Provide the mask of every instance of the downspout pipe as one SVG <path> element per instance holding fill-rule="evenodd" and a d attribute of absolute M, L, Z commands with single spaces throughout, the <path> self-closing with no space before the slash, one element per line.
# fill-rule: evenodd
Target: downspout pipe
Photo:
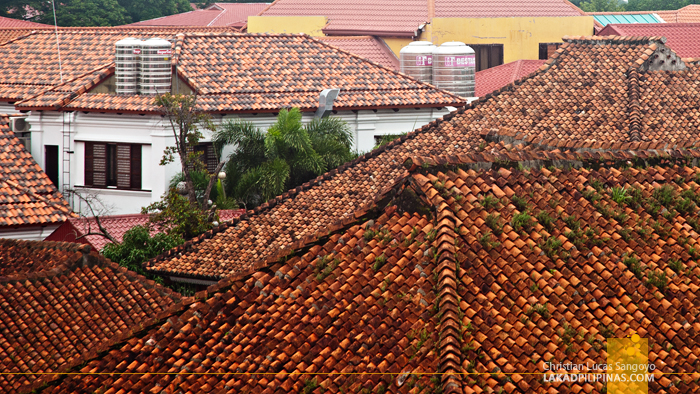
<path fill-rule="evenodd" d="M 340 91 L 340 88 L 329 88 L 322 91 L 319 96 L 319 105 L 317 110 L 314 116 L 316 118 L 324 118 L 328 116 L 332 112 L 334 100 L 336 99 Z"/>

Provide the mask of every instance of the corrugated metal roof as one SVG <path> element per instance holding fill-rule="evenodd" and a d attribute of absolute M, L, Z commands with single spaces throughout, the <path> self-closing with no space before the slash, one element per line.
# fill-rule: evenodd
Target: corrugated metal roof
<path fill-rule="evenodd" d="M 665 23 L 661 18 L 654 14 L 606 14 L 604 15 L 593 15 L 596 22 L 597 22 L 605 26 L 609 24 L 623 24 L 646 23 Z"/>

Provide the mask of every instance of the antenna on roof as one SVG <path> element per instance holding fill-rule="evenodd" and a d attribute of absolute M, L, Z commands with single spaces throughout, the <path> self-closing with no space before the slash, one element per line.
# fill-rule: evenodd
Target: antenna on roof
<path fill-rule="evenodd" d="M 54 18 L 55 26 L 55 34 L 56 38 L 58 55 L 59 67 L 60 78 L 61 84 L 63 83 L 62 66 L 60 50 L 59 38 L 57 28 L 57 21 L 54 0 L 52 0 L 52 5 Z"/>

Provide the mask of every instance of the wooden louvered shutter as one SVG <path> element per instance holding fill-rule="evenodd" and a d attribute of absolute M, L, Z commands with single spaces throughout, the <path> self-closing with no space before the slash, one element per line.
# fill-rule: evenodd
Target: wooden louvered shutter
<path fill-rule="evenodd" d="M 215 152 L 213 144 L 209 143 L 210 144 L 205 144 L 205 148 L 204 161 L 206 165 L 207 171 L 211 174 L 215 171 L 218 164 L 218 161 Z"/>
<path fill-rule="evenodd" d="M 131 145 L 131 165 L 130 169 L 131 183 L 131 189 L 142 189 L 141 156 L 141 152 L 142 148 L 141 145 Z"/>
<path fill-rule="evenodd" d="M 117 187 L 121 189 L 126 189 L 131 188 L 131 145 L 125 144 L 117 144 L 116 149 L 116 159 Z"/>
<path fill-rule="evenodd" d="M 88 186 L 97 186 L 102 187 L 106 186 L 106 175 L 107 163 L 106 144 L 88 142 L 86 143 L 85 164 L 85 184 Z"/>

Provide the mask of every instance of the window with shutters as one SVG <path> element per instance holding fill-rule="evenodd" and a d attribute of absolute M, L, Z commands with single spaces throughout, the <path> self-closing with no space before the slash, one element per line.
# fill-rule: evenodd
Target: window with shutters
<path fill-rule="evenodd" d="M 193 148 L 188 146 L 188 150 L 191 152 L 193 151 L 199 153 L 199 158 L 202 163 L 206 166 L 207 170 L 210 174 L 214 172 L 219 162 L 214 149 L 213 143 L 200 143 Z"/>
<path fill-rule="evenodd" d="M 139 190 L 142 188 L 141 165 L 141 145 L 135 144 L 101 143 L 85 142 L 85 186 L 96 187 L 126 189 L 135 189 Z"/>
<path fill-rule="evenodd" d="M 483 70 L 503 64 L 503 44 L 468 44 L 475 52 L 475 64 L 477 72 Z"/>

